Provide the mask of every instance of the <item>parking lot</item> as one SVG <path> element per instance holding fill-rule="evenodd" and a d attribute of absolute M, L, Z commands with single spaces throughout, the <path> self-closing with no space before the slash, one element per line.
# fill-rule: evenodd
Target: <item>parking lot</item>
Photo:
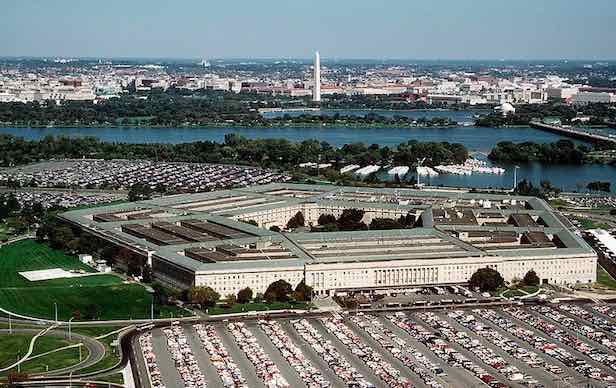
<path fill-rule="evenodd" d="M 153 387 L 179 388 L 184 387 L 486 387 L 616 387 L 616 325 L 612 317 L 616 314 L 616 306 L 568 303 L 496 308 L 455 308 L 447 310 L 380 313 L 331 313 L 316 317 L 293 319 L 289 318 L 175 325 L 145 333 L 139 339 L 149 383 Z"/>

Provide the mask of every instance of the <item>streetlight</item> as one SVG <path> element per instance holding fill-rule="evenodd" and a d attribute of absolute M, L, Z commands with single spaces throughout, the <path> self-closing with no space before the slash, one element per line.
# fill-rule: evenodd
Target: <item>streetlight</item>
<path fill-rule="evenodd" d="M 58 307 L 56 302 L 52 303 L 54 304 L 55 316 L 55 321 L 57 325 L 58 322 Z"/>
<path fill-rule="evenodd" d="M 72 339 L 71 327 L 71 323 L 74 318 L 75 317 L 71 317 L 68 322 L 68 340 L 71 341 Z"/>
<path fill-rule="evenodd" d="M 517 170 L 521 168 L 520 167 L 516 165 L 514 168 L 514 175 L 513 186 L 513 190 L 515 190 L 517 186 Z"/>

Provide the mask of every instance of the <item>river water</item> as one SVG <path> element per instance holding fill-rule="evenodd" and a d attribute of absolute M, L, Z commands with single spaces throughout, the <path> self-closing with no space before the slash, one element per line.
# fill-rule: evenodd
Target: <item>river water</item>
<path fill-rule="evenodd" d="M 479 128 L 462 126 L 450 128 L 350 128 L 339 127 L 281 128 L 89 128 L 0 128 L 0 133 L 12 134 L 30 140 L 40 139 L 49 135 L 76 137 L 92 136 L 107 142 L 146 143 L 178 143 L 200 141 L 224 141 L 225 134 L 236 133 L 251 138 L 283 138 L 294 142 L 310 139 L 316 139 L 327 142 L 334 146 L 355 142 L 393 146 L 410 140 L 460 143 L 466 146 L 469 150 L 487 153 L 500 141 L 548 143 L 564 138 L 558 135 L 531 128 Z M 616 167 L 600 165 L 564 166 L 528 163 L 519 165 L 518 180 L 527 179 L 536 184 L 543 180 L 548 180 L 556 186 L 568 191 L 580 191 L 591 181 L 612 181 L 612 190 L 616 190 Z M 501 165 L 507 172 L 503 175 L 474 175 L 470 176 L 442 175 L 431 178 L 425 177 L 421 179 L 426 183 L 445 186 L 509 188 L 513 185 L 513 166 Z M 459 121 L 466 117 L 472 118 L 474 112 L 441 111 L 414 111 L 410 112 L 388 112 L 394 114 L 407 114 L 413 117 L 430 117 L 425 113 L 431 113 L 435 117 L 450 117 L 454 120 Z"/>

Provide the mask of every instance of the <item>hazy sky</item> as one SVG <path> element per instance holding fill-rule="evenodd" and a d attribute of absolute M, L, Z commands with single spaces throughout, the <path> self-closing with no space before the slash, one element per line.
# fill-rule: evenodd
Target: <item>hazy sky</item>
<path fill-rule="evenodd" d="M 616 59 L 616 0 L 276 0 L 101 0 L 0 0 L 0 56 L 83 56 L 212 58 L 217 57 L 308 57 L 318 48 L 324 58 L 498 59 Z"/>

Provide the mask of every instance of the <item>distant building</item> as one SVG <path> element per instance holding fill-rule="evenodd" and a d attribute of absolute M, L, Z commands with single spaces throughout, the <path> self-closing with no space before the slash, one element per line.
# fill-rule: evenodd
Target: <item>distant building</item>
<path fill-rule="evenodd" d="M 572 98 L 572 103 L 578 105 L 584 105 L 592 103 L 616 103 L 616 95 L 611 93 L 601 92 L 582 92 L 575 94 Z"/>

